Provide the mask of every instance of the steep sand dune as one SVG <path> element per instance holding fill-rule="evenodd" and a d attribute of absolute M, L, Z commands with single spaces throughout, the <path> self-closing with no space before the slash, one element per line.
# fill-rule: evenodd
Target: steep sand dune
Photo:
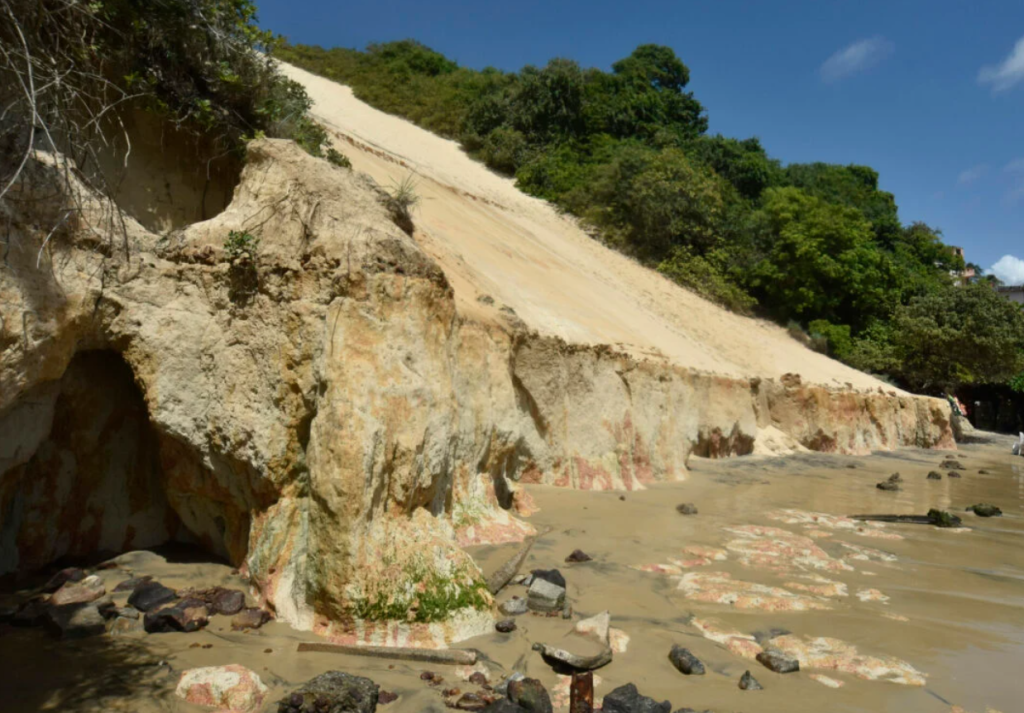
<path fill-rule="evenodd" d="M 806 382 L 871 390 L 886 384 L 804 347 L 775 324 L 729 313 L 589 237 L 571 218 L 559 214 L 550 204 L 517 191 L 513 180 L 501 177 L 467 156 L 455 142 L 438 137 L 402 119 L 377 110 L 355 98 L 350 88 L 282 63 L 284 73 L 303 84 L 314 101 L 313 113 L 335 134 L 336 143 L 358 170 L 368 173 L 386 188 L 413 174 L 421 200 L 414 213 L 417 241 L 439 262 L 454 287 L 459 313 L 484 319 L 495 312 L 476 301 L 479 295 L 493 296 L 496 307 L 508 305 L 533 330 L 580 344 L 609 344 L 641 358 L 664 358 L 677 365 L 733 377 L 778 377 L 789 372 L 799 373 Z"/>

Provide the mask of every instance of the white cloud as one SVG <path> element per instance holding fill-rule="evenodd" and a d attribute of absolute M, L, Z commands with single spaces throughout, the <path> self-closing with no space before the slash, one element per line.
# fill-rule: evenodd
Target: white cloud
<path fill-rule="evenodd" d="M 988 169 L 987 164 L 981 164 L 962 171 L 959 175 L 957 181 L 958 185 L 964 186 L 972 183 L 984 176 Z"/>
<path fill-rule="evenodd" d="M 1019 173 L 1024 173 L 1024 158 L 1018 158 L 1009 162 L 1004 168 L 1004 172 Z"/>
<path fill-rule="evenodd" d="M 1024 36 L 1015 45 L 1012 51 L 999 65 L 983 67 L 979 72 L 978 81 L 983 84 L 990 84 L 994 92 L 1007 90 L 1024 80 Z"/>
<path fill-rule="evenodd" d="M 819 72 L 823 80 L 828 83 L 835 82 L 877 65 L 894 51 L 895 47 L 893 43 L 880 36 L 859 40 L 840 50 L 827 59 L 820 68 Z"/>
<path fill-rule="evenodd" d="M 1024 284 L 1024 260 L 1010 255 L 1005 255 L 992 266 L 988 272 L 996 277 L 1008 285 L 1019 285 Z"/>

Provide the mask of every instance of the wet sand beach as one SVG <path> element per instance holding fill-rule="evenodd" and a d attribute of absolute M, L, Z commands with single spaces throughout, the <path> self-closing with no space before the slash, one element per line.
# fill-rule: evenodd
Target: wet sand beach
<path fill-rule="evenodd" d="M 516 632 L 488 634 L 457 645 L 478 650 L 491 684 L 515 670 L 544 682 L 559 708 L 566 683 L 530 646 L 561 641 L 579 619 L 609 610 L 616 652 L 611 663 L 595 673 L 597 698 L 626 683 L 635 683 L 642 694 L 683 707 L 721 711 L 876 713 L 1020 710 L 1024 656 L 1024 459 L 1009 456 L 1009 438 L 995 437 L 988 443 L 963 445 L 957 453 L 908 449 L 861 458 L 803 453 L 783 458 L 692 459 L 687 480 L 629 493 L 576 491 L 543 486 L 527 486 L 539 509 L 529 521 L 542 532 L 522 570 L 558 568 L 565 577 L 574 620 L 530 614 L 518 616 Z M 276 702 L 313 676 L 334 669 L 365 676 L 400 697 L 378 710 L 396 713 L 445 710 L 442 688 L 476 691 L 465 669 L 322 653 L 296 653 L 297 643 L 317 638 L 274 621 L 252 632 L 231 632 L 228 617 L 216 616 L 203 631 L 55 641 L 40 629 L 0 628 L 1 711 L 199 711 L 172 693 L 183 669 L 240 663 L 256 672 L 270 689 L 263 710 L 276 710 Z M 119 556 L 119 568 L 98 571 L 109 591 L 130 573 L 152 575 L 171 588 L 244 585 L 228 565 L 141 552 Z M 861 513 L 925 514 L 932 507 L 962 516 L 964 528 L 855 522 L 841 517 Z M 686 647 L 707 666 L 704 676 L 684 676 L 671 665 L 667 655 L 674 643 Z M 752 658 L 767 647 L 801 660 L 800 672 L 777 675 Z M 473 549 L 486 575 L 506 561 L 516 545 Z M 961 477 L 930 480 L 925 476 L 950 455 L 962 465 Z M 1004 516 L 984 519 L 964 510 L 977 502 L 1000 506 Z M 762 683 L 763 691 L 740 691 L 737 680 L 747 669 Z M 902 490 L 888 493 L 874 486 L 896 471 L 902 475 Z M 446 681 L 434 688 L 419 678 L 423 670 L 437 671 Z M 498 601 L 527 594 L 524 586 L 512 584 L 499 594 Z M 565 559 L 574 549 L 582 549 L 593 561 L 567 564 Z M 694 503 L 699 513 L 685 516 L 675 510 L 679 503 Z"/>

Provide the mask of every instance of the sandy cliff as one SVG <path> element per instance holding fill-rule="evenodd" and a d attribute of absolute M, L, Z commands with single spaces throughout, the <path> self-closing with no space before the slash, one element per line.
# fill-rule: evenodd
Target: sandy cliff
<path fill-rule="evenodd" d="M 254 588 L 281 619 L 335 638 L 432 644 L 469 635 L 490 625 L 490 605 L 477 568 L 459 545 L 520 539 L 533 529 L 515 515 L 530 508 L 517 483 L 538 482 L 585 488 L 639 489 L 645 482 L 682 477 L 690 454 L 720 457 L 788 447 L 856 453 L 901 446 L 952 447 L 948 408 L 940 401 L 900 393 L 798 345 L 775 326 L 726 313 L 594 242 L 563 217 L 462 156 L 455 146 L 356 102 L 346 89 L 287 68 L 306 85 L 358 171 L 336 168 L 283 141 L 255 141 L 229 207 L 214 218 L 162 236 L 113 215 L 110 206 L 77 186 L 82 209 L 49 234 L 63 203 L 54 157 L 40 156 L 4 208 L 9 230 L 0 287 L 0 572 L 38 567 L 62 556 L 153 545 L 171 538 L 199 542 L 250 574 Z M 421 200 L 412 237 L 395 227 L 381 187 L 415 171 Z M 232 230 L 249 232 L 261 240 L 255 266 L 231 259 L 223 245 Z"/>

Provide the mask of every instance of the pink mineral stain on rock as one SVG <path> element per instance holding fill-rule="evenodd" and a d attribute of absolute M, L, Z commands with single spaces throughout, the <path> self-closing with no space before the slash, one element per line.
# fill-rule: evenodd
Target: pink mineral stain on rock
<path fill-rule="evenodd" d="M 821 674 L 810 674 L 808 677 L 830 688 L 837 689 L 842 687 L 846 684 L 844 682 Z"/>
<path fill-rule="evenodd" d="M 911 664 L 894 657 L 862 655 L 854 645 L 835 638 L 823 637 L 814 638 L 785 635 L 771 639 L 771 646 L 787 656 L 798 660 L 802 669 L 834 671 L 853 675 L 865 680 L 884 681 L 913 686 L 925 686 L 927 675 L 915 669 Z"/>
<path fill-rule="evenodd" d="M 790 588 L 810 593 L 822 597 L 836 598 L 848 596 L 848 589 L 846 584 L 815 575 L 807 575 L 802 578 L 812 583 L 806 584 L 799 582 L 786 582 L 784 585 Z"/>
<path fill-rule="evenodd" d="M 741 609 L 752 609 L 777 612 L 792 611 L 827 610 L 832 608 L 830 604 L 819 599 L 795 593 L 788 590 L 757 583 L 734 580 L 728 573 L 690 573 L 683 575 L 678 588 L 690 600 L 729 605 Z"/>
<path fill-rule="evenodd" d="M 886 524 L 878 522 L 863 522 L 844 516 L 790 509 L 781 509 L 768 514 L 769 518 L 786 524 L 801 525 L 812 532 L 820 534 L 811 536 L 827 537 L 823 531 L 828 530 L 837 530 L 844 531 L 864 537 L 893 540 L 903 540 L 903 536 L 893 532 L 885 531 Z"/>
<path fill-rule="evenodd" d="M 840 560 L 833 559 L 810 539 L 778 528 L 750 525 L 726 529 L 726 531 L 739 537 L 727 543 L 725 548 L 737 556 L 737 560 L 743 565 L 783 573 L 787 573 L 796 570 L 819 570 L 837 572 L 854 570 L 851 566 Z"/>
<path fill-rule="evenodd" d="M 641 571 L 660 574 L 677 576 L 683 574 L 682 570 L 678 565 L 672 564 L 647 564 L 643 565 L 636 565 L 631 568 Z"/>
<path fill-rule="evenodd" d="M 857 590 L 856 597 L 863 602 L 879 602 L 883 603 L 888 602 L 890 598 L 877 589 L 869 588 Z"/>
<path fill-rule="evenodd" d="M 231 665 L 190 669 L 183 672 L 175 691 L 176 696 L 190 703 L 232 713 L 254 713 L 259 710 L 268 692 L 267 688 L 256 673 L 240 665 Z"/>
<path fill-rule="evenodd" d="M 754 660 L 763 650 L 752 635 L 748 635 L 741 632 L 726 629 L 718 620 L 693 618 L 689 624 L 697 629 L 705 638 L 725 646 L 733 654 L 745 659 Z"/>

